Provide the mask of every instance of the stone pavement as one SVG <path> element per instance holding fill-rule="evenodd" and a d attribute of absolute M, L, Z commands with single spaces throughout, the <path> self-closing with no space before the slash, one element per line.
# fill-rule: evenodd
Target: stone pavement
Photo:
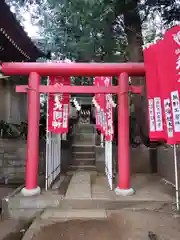
<path fill-rule="evenodd" d="M 82 171 L 74 171 L 72 177 L 65 195 L 60 201 L 60 205 L 55 208 L 49 207 L 38 217 L 36 219 L 28 230 L 22 240 L 29 240 L 43 227 L 51 225 L 58 222 L 63 222 L 71 220 L 104 220 L 109 218 L 109 211 L 121 209 L 139 210 L 158 210 L 162 208 L 166 205 L 167 207 L 172 206 L 173 199 L 172 196 L 172 189 L 163 184 L 158 176 L 154 175 L 137 175 L 132 178 L 132 185 L 136 190 L 135 195 L 123 197 L 124 196 L 117 196 L 114 192 L 109 189 L 107 180 L 105 176 L 96 174 L 94 172 Z"/>
<path fill-rule="evenodd" d="M 58 221 L 76 219 L 105 219 L 107 216 L 106 211 L 103 209 L 77 209 L 46 209 L 43 214 L 42 212 L 41 219 L 44 220 L 54 220 Z"/>
<path fill-rule="evenodd" d="M 166 202 L 172 201 L 171 192 L 172 194 L 172 189 L 163 184 L 159 176 L 150 174 L 137 174 L 131 177 L 131 185 L 136 191 L 133 196 L 117 196 L 114 191 L 110 190 L 106 176 L 102 175 L 94 174 L 93 172 L 83 171 L 74 172 L 67 190 L 64 200 L 72 199 L 79 199 L 98 200 L 125 201 L 168 201 Z M 114 189 L 116 186 L 114 184 Z"/>
<path fill-rule="evenodd" d="M 30 222 L 22 220 L 10 219 L 6 219 L 8 220 L 0 220 L 0 240 L 16 240 L 22 239 L 23 236 L 28 227 L 29 227 L 30 223 Z"/>
<path fill-rule="evenodd" d="M 91 176 L 89 172 L 83 171 L 79 171 L 75 172 L 71 180 L 66 193 L 65 198 L 66 199 L 91 199 Z"/>

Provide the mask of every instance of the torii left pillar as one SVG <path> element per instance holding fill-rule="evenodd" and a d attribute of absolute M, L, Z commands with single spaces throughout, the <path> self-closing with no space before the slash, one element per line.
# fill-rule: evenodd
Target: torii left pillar
<path fill-rule="evenodd" d="M 38 175 L 39 143 L 39 130 L 40 108 L 40 95 L 39 91 L 40 81 L 40 77 L 37 73 L 33 72 L 29 74 L 28 95 L 28 128 L 27 145 L 26 166 L 26 184 L 24 188 L 22 189 L 21 193 L 25 196 L 31 196 L 40 194 L 41 190 L 39 186 L 38 185 Z"/>

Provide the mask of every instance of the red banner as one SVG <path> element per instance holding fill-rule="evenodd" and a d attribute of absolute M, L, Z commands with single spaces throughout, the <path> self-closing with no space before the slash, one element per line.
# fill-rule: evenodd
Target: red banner
<path fill-rule="evenodd" d="M 112 141 L 113 139 L 114 133 L 113 118 L 112 99 L 112 94 L 96 94 L 95 97 L 96 101 L 99 106 L 99 108 L 96 108 L 96 128 L 101 131 L 107 141 Z M 95 77 L 94 81 L 94 85 L 98 87 L 101 86 L 109 87 L 112 83 L 112 78 L 110 77 Z"/>
<path fill-rule="evenodd" d="M 100 108 L 95 107 L 97 108 L 95 109 L 96 117 L 96 128 L 99 130 L 97 131 L 101 131 L 101 112 Z M 94 86 L 99 87 L 99 83 L 100 79 L 99 77 L 95 77 L 94 80 Z M 95 99 L 96 103 L 100 106 L 100 94 L 95 94 Z"/>
<path fill-rule="evenodd" d="M 146 74 L 146 86 L 147 90 L 148 106 L 149 126 L 149 135 L 151 140 L 154 141 L 159 139 L 163 139 L 165 138 L 164 133 L 163 123 L 162 108 L 162 101 L 160 91 L 159 78 L 157 68 L 156 53 L 157 55 L 157 45 L 154 44 L 144 49 L 144 59 Z"/>
<path fill-rule="evenodd" d="M 100 94 L 100 100 L 99 100 L 101 112 L 101 132 L 105 137 L 106 129 L 106 124 L 107 124 L 106 120 L 105 105 L 105 94 Z M 99 84 L 100 82 L 99 86 L 104 87 L 105 85 L 105 80 L 104 82 L 105 78 L 104 77 L 100 77 Z"/>
<path fill-rule="evenodd" d="M 176 142 L 174 135 L 174 131 L 172 117 L 172 110 L 171 106 L 170 93 L 169 88 L 170 90 L 171 81 L 169 81 L 170 77 L 169 75 L 169 71 L 168 62 L 166 57 L 164 57 L 164 53 L 166 52 L 167 48 L 167 47 L 164 40 L 159 40 L 157 43 L 157 55 L 156 55 L 159 81 L 160 86 L 160 90 L 162 102 L 162 106 L 164 123 L 164 132 L 166 140 L 168 144 L 175 144 Z"/>
<path fill-rule="evenodd" d="M 180 85 L 179 87 L 180 81 L 180 26 L 176 26 L 167 31 L 164 38 L 166 48 L 166 56 L 168 63 L 168 73 L 170 85 L 169 83 L 169 89 L 171 101 L 172 112 L 173 120 L 174 134 L 176 139 L 176 143 L 180 142 L 180 104 L 179 93 Z"/>
<path fill-rule="evenodd" d="M 105 109 L 106 123 L 106 127 L 105 140 L 108 141 L 113 141 L 114 133 L 113 115 L 113 113 L 112 98 L 112 94 L 105 94 Z M 105 77 L 104 81 L 105 85 L 105 87 L 108 87 L 112 85 L 112 77 Z"/>
<path fill-rule="evenodd" d="M 67 94 L 49 94 L 48 107 L 48 130 L 54 133 L 62 134 L 68 132 L 68 124 L 70 107 L 69 102 L 70 102 L 69 95 L 69 94 L 65 93 Z M 70 85 L 70 78 L 68 77 L 64 78 L 60 77 L 50 77 L 49 80 L 49 85 L 57 85 L 55 86 L 62 85 Z"/>
<path fill-rule="evenodd" d="M 104 94 L 96 94 L 95 97 L 96 102 L 99 107 L 100 108 L 96 108 L 96 126 L 99 131 L 104 135 L 105 133 L 105 124 L 104 107 L 104 102 L 105 104 L 104 98 Z M 94 81 L 94 85 L 98 86 L 96 87 L 103 86 L 104 86 L 104 82 L 102 77 L 95 77 Z"/>

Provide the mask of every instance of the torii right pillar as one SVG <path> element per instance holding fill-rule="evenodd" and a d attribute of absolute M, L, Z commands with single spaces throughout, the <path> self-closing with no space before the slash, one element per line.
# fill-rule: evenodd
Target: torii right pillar
<path fill-rule="evenodd" d="M 116 189 L 115 188 L 115 192 L 117 195 L 126 196 L 133 195 L 134 193 L 134 189 L 130 187 L 130 160 L 129 139 L 129 100 L 128 96 L 129 86 L 129 78 L 127 73 L 121 73 L 118 79 L 119 92 L 118 93 L 118 185 Z"/>

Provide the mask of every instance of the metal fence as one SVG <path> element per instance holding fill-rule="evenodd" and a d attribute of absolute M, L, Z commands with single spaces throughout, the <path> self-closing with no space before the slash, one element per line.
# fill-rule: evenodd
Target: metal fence
<path fill-rule="evenodd" d="M 107 178 L 110 189 L 113 190 L 113 169 L 112 154 L 112 141 L 105 141 L 105 171 Z"/>
<path fill-rule="evenodd" d="M 47 132 L 46 147 L 46 182 L 45 184 L 46 190 L 50 188 L 55 179 L 57 178 L 60 173 L 61 169 L 61 135 L 59 134 L 55 134 L 51 132 Z"/>

